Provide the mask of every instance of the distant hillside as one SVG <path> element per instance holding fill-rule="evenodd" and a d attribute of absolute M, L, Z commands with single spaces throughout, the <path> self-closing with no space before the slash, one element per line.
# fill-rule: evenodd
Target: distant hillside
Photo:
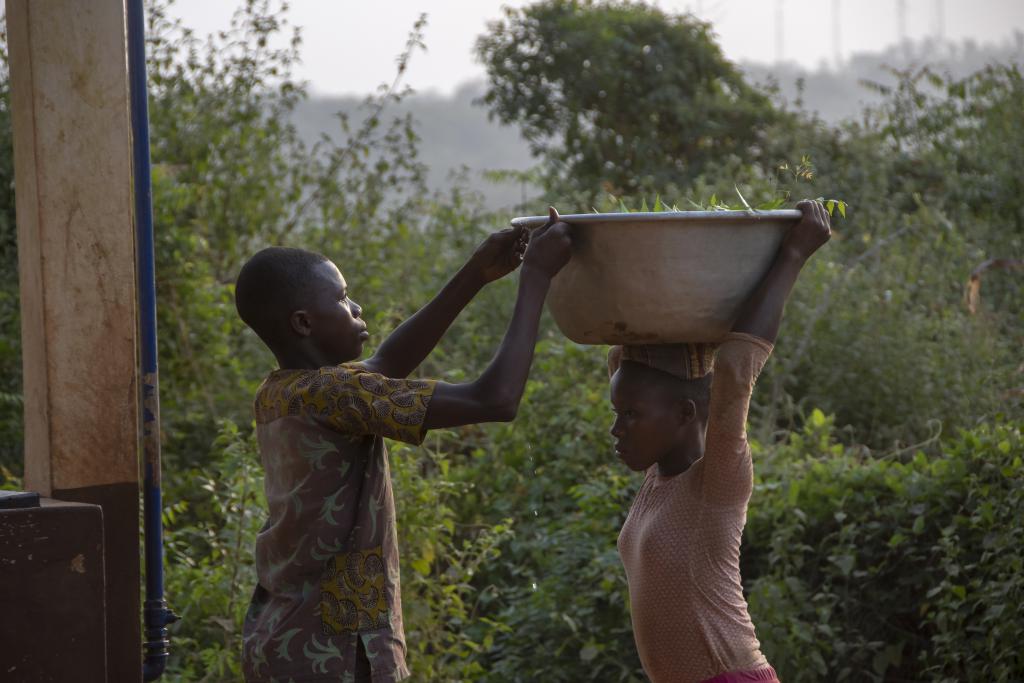
<path fill-rule="evenodd" d="M 484 93 L 484 81 L 465 83 L 450 97 L 429 93 L 410 95 L 401 105 L 390 110 L 393 115 L 412 112 L 421 141 L 419 146 L 421 157 L 430 169 L 428 181 L 432 189 L 443 189 L 449 186 L 450 174 L 466 166 L 470 188 L 482 193 L 487 206 L 493 208 L 508 207 L 520 202 L 523 188 L 507 183 L 499 185 L 486 181 L 482 176 L 482 171 L 504 169 L 524 170 L 533 164 L 526 143 L 516 129 L 488 121 L 486 109 L 472 103 Z M 304 139 L 312 143 L 324 132 L 334 136 L 340 131 L 335 113 L 343 110 L 356 117 L 361 100 L 354 97 L 311 97 L 298 108 L 295 119 L 297 128 Z"/>
<path fill-rule="evenodd" d="M 901 69 L 929 64 L 941 72 L 963 77 L 993 62 L 1024 62 L 1024 35 L 1019 33 L 1007 44 L 980 46 L 971 42 L 956 45 L 926 42 L 891 48 L 885 52 L 854 55 L 839 69 L 823 67 L 811 72 L 792 64 L 770 65 L 744 63 L 740 65 L 752 83 L 777 85 L 780 98 L 788 107 L 794 107 L 799 97 L 805 110 L 816 112 L 827 122 L 834 123 L 858 115 L 864 107 L 880 102 L 879 94 L 863 85 L 864 80 L 890 85 L 896 81 L 886 67 Z M 432 189 L 450 188 L 450 173 L 466 167 L 469 188 L 481 193 L 487 206 L 495 209 L 513 207 L 529 189 L 509 183 L 498 185 L 485 180 L 481 175 L 484 170 L 506 169 L 523 170 L 533 165 L 527 145 L 516 129 L 489 122 L 485 108 L 473 103 L 484 93 L 485 83 L 479 81 L 465 83 L 450 97 L 427 93 L 410 95 L 393 113 L 412 112 L 421 141 L 421 157 L 430 169 L 429 182 Z M 336 136 L 339 129 L 334 114 L 341 110 L 356 116 L 361 100 L 353 97 L 338 98 L 314 96 L 302 104 L 296 113 L 296 125 L 304 139 L 313 143 L 323 132 Z M 801 81 L 803 85 L 802 95 L 797 88 Z"/>
<path fill-rule="evenodd" d="M 768 65 L 753 63 L 739 64 L 750 82 L 763 85 L 775 83 L 784 102 L 792 107 L 799 97 L 798 82 L 803 82 L 802 108 L 818 113 L 823 120 L 832 123 L 858 116 L 866 106 L 878 104 L 882 99 L 877 92 L 864 86 L 864 81 L 890 85 L 897 81 L 888 69 L 909 69 L 927 65 L 940 73 L 964 77 L 992 63 L 1024 62 L 1024 34 L 1017 33 L 1012 41 L 1001 45 L 980 46 L 973 42 L 957 44 L 929 41 L 892 47 L 884 52 L 856 54 L 842 65 L 841 69 L 823 66 L 815 71 L 809 71 L 791 63 Z"/>

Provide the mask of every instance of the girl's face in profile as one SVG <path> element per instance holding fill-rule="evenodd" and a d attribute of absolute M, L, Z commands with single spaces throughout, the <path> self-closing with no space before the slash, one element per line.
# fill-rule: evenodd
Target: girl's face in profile
<path fill-rule="evenodd" d="M 692 418 L 687 416 L 686 406 L 650 376 L 651 371 L 626 360 L 611 378 L 610 396 L 614 418 L 610 431 L 615 440 L 615 451 L 618 456 L 632 471 L 644 471 L 674 451 L 680 443 L 686 425 Z"/>

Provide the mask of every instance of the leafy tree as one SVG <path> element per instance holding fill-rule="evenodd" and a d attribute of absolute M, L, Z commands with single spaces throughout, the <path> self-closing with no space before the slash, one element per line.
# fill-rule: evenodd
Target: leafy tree
<path fill-rule="evenodd" d="M 410 116 L 388 117 L 387 108 L 400 102 L 406 92 L 399 79 L 365 101 L 361 117 L 338 115 L 339 140 L 305 144 L 292 126 L 293 108 L 307 96 L 290 74 L 300 43 L 278 3 L 250 0 L 241 5 L 228 30 L 202 40 L 167 16 L 165 3 L 153 3 L 147 11 L 158 286 L 169 601 L 185 618 L 171 628 L 176 645 L 169 666 L 172 680 L 236 680 L 240 674 L 241 620 L 254 579 L 252 545 L 265 513 L 260 470 L 251 435 L 251 401 L 257 384 L 273 366 L 269 353 L 239 321 L 231 299 L 235 274 L 246 258 L 262 246 L 282 243 L 322 251 L 344 269 L 376 340 L 428 298 L 494 224 L 467 196 L 430 197 L 425 190 Z M 479 672 L 480 665 L 466 656 L 479 648 L 475 633 L 458 627 L 469 620 L 475 587 L 471 568 L 494 558 L 493 547 L 506 533 L 499 519 L 456 532 L 449 500 L 457 491 L 449 484 L 445 453 L 395 448 L 393 472 L 406 494 L 399 499 L 401 521 L 415 536 L 402 535 L 404 583 L 409 605 L 406 620 L 421 671 Z M 473 306 L 459 336 L 437 351 L 428 366 L 430 373 L 451 377 L 486 362 L 502 327 L 515 284 L 508 280 L 488 289 Z M 398 67 L 399 77 L 420 41 L 422 20 L 414 26 Z M 271 49 L 282 33 L 293 36 L 283 49 Z"/>
<path fill-rule="evenodd" d="M 755 155 L 767 125 L 779 115 L 766 96 L 749 86 L 712 38 L 710 26 L 690 16 L 668 14 L 645 3 L 614 0 L 583 2 L 576 0 L 546 0 L 519 9 L 507 8 L 504 20 L 490 24 L 488 33 L 479 38 L 476 49 L 487 69 L 489 84 L 484 100 L 501 123 L 517 123 L 534 151 L 546 164 L 549 186 L 557 193 L 571 188 L 591 197 L 601 191 L 630 195 L 683 186 L 703 172 L 712 161 L 735 155 L 748 160 Z"/>
<path fill-rule="evenodd" d="M 399 81 L 365 103 L 365 117 L 354 122 L 346 115 L 339 116 L 340 142 L 304 143 L 293 126 L 292 113 L 307 94 L 290 73 L 302 46 L 298 32 L 289 25 L 282 6 L 268 0 L 246 0 L 225 32 L 202 39 L 167 16 L 165 3 L 155 2 L 148 7 L 147 49 L 152 138 L 160 355 L 164 395 L 174 399 L 162 402 L 169 464 L 192 464 L 214 439 L 218 418 L 249 421 L 251 395 L 271 357 L 241 323 L 234 311 L 232 286 L 240 266 L 256 250 L 275 243 L 303 246 L 338 257 L 343 252 L 357 262 L 364 249 L 376 251 L 406 223 L 402 218 L 423 192 L 422 168 L 417 159 L 410 119 L 383 120 L 382 110 L 403 95 Z M 416 46 L 422 26 L 416 26 L 404 60 Z"/>
<path fill-rule="evenodd" d="M 23 436 L 22 419 L 23 404 L 18 267 L 14 188 L 13 146 L 11 125 L 10 92 L 6 30 L 0 28 L 0 135 L 0 489 L 9 478 L 15 486 L 22 469 Z"/>

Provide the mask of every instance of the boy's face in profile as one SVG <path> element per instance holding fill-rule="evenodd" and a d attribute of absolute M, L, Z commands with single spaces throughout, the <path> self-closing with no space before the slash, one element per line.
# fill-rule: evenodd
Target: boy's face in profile
<path fill-rule="evenodd" d="M 317 275 L 316 284 L 313 288 L 310 299 L 305 308 L 292 314 L 294 327 L 319 351 L 334 364 L 354 360 L 362 354 L 363 344 L 369 336 L 365 322 L 361 318 L 362 308 L 349 298 L 347 284 L 334 262 L 326 261 L 313 266 Z"/>
<path fill-rule="evenodd" d="M 611 378 L 610 397 L 615 417 L 609 433 L 615 438 L 615 450 L 620 459 L 633 471 L 644 471 L 672 452 L 680 444 L 686 420 L 678 402 L 656 377 L 650 375 L 653 371 L 626 360 Z"/>

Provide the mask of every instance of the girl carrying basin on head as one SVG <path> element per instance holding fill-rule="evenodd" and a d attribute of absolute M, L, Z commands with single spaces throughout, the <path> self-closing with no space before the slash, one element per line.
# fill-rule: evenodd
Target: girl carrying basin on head
<path fill-rule="evenodd" d="M 831 237 L 829 216 L 820 202 L 802 201 L 798 206 L 803 216 L 786 236 L 767 274 L 743 306 L 732 330 L 718 346 L 695 344 L 613 347 L 609 353 L 610 393 L 615 418 L 611 430 L 617 454 L 629 468 L 646 474 L 618 538 L 618 548 L 627 574 L 633 630 L 643 669 L 654 683 L 703 683 L 778 682 L 775 672 L 761 652 L 742 590 L 739 562 L 741 538 L 753 485 L 752 461 L 745 428 L 752 388 L 774 345 L 786 301 L 805 261 Z"/>

